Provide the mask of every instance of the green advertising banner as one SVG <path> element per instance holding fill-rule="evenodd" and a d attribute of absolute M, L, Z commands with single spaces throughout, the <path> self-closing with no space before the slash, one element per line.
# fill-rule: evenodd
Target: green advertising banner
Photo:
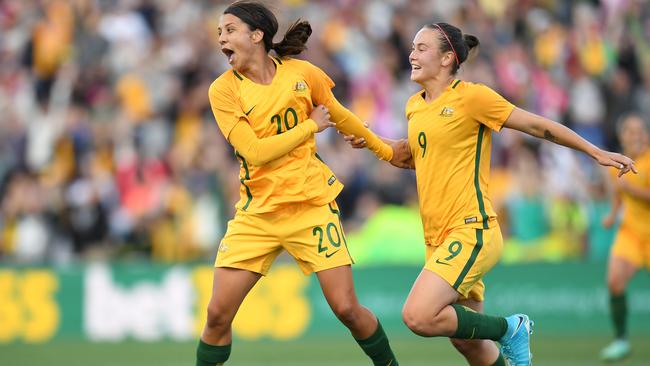
<path fill-rule="evenodd" d="M 84 266 L 61 268 L 0 267 L 0 343 L 42 343 L 57 339 L 85 339 L 93 341 L 111 341 L 134 340 L 150 342 L 162 340 L 191 340 L 197 338 L 203 326 L 205 310 L 211 294 L 213 270 L 211 266 L 168 266 L 145 264 L 91 264 Z M 531 264 L 497 267 L 486 278 L 486 311 L 495 314 L 527 313 L 535 320 L 537 333 L 575 335 L 610 331 L 607 313 L 607 293 L 604 284 L 604 265 L 584 264 Z M 269 276 L 263 278 L 245 300 L 233 324 L 234 336 L 247 340 L 266 339 L 290 340 L 307 335 L 329 335 L 342 334 L 343 328 L 333 315 L 323 297 L 315 276 L 304 277 L 295 264 L 277 263 Z M 354 268 L 355 284 L 360 301 L 375 312 L 386 328 L 390 328 L 392 333 L 409 333 L 401 320 L 401 308 L 420 267 L 384 267 L 378 268 Z M 630 328 L 632 333 L 650 334 L 650 279 L 644 272 L 633 282 L 629 292 Z"/>

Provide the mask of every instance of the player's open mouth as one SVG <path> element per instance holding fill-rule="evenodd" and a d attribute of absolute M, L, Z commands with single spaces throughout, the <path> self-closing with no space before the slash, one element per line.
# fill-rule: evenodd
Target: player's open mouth
<path fill-rule="evenodd" d="M 231 65 L 234 59 L 234 51 L 231 50 L 227 48 L 221 48 L 222 52 L 228 57 L 228 61 Z"/>
<path fill-rule="evenodd" d="M 418 70 L 422 68 L 418 65 L 412 64 L 411 67 L 412 65 L 412 70 Z"/>

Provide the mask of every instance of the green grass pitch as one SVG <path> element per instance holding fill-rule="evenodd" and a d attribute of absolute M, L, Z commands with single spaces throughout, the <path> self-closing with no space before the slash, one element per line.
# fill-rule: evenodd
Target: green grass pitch
<path fill-rule="evenodd" d="M 171 342 L 151 343 L 95 343 L 59 341 L 42 345 L 26 345 L 17 343 L 0 346 L 0 365 L 7 366 L 159 366 L 194 366 L 195 342 L 175 343 Z M 286 342 L 263 341 L 251 342 L 240 341 L 235 343 L 228 366 L 292 366 L 305 365 L 322 366 L 329 365 L 348 366 L 371 365 L 349 335 L 341 334 L 341 338 L 307 338 Z M 597 358 L 600 348 L 610 340 L 604 336 L 591 338 L 538 336 L 533 335 L 534 366 L 592 366 L 601 364 Z M 448 366 L 465 365 L 464 361 L 454 350 L 446 339 L 425 339 L 412 336 L 402 336 L 391 341 L 402 366 L 443 365 Z M 650 365 L 650 336 L 632 338 L 633 355 L 617 365 L 626 366 Z"/>

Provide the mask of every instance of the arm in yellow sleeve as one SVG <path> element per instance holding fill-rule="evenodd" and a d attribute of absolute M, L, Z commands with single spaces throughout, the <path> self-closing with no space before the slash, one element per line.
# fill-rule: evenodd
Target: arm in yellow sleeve
<path fill-rule="evenodd" d="M 243 120 L 239 120 L 233 128 L 228 137 L 230 143 L 247 161 L 254 165 L 260 166 L 279 158 L 285 155 L 310 138 L 318 129 L 317 123 L 310 118 L 284 133 L 278 135 L 262 138 L 258 138 L 250 125 Z"/>
<path fill-rule="evenodd" d="M 393 156 L 393 151 L 392 147 L 383 141 L 369 129 L 365 127 L 363 123 L 358 117 L 343 106 L 332 96 L 326 106 L 329 110 L 330 114 L 330 120 L 336 124 L 335 128 L 346 135 L 353 135 L 358 138 L 364 138 L 366 142 L 366 147 L 374 153 L 380 160 L 390 161 Z"/>

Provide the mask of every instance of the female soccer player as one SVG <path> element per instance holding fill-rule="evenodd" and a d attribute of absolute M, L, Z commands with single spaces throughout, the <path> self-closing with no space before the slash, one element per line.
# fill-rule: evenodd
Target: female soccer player
<path fill-rule="evenodd" d="M 626 289 L 630 279 L 644 266 L 650 270 L 650 200 L 650 138 L 648 127 L 640 116 L 633 114 L 622 117 L 618 126 L 618 136 L 624 153 L 637 161 L 641 173 L 635 176 L 624 177 L 616 180 L 611 214 L 603 220 L 603 225 L 610 228 L 615 221 L 622 203 L 623 207 L 622 221 L 612 248 L 608 268 L 607 282 L 610 295 L 610 313 L 615 332 L 616 339 L 602 351 L 601 358 L 605 361 L 615 361 L 623 359 L 630 353 L 631 349 L 626 330 L 627 315 Z"/>
<path fill-rule="evenodd" d="M 458 68 L 467 58 L 470 50 L 480 44 L 476 37 L 462 34 L 461 29 L 445 23 L 425 25 L 415 36 L 410 57 L 412 68 L 411 79 L 424 87 L 407 101 L 408 139 L 390 142 L 394 148 L 393 165 L 404 168 L 413 168 L 416 172 L 419 202 L 426 242 L 426 264 L 414 284 L 403 308 L 403 320 L 412 331 L 421 336 L 447 336 L 471 365 L 505 365 L 504 356 L 514 365 L 529 365 L 531 356 L 529 341 L 532 323 L 525 314 L 517 314 L 506 318 L 481 314 L 484 297 L 483 277 L 497 262 L 502 251 L 502 236 L 487 191 L 490 164 L 491 130 L 498 131 L 504 126 L 585 152 L 602 164 L 619 168 L 621 174 L 634 169 L 633 161 L 624 156 L 600 150 L 560 124 L 517 108 L 488 87 L 455 79 Z M 356 147 L 366 146 L 364 139 L 356 136 L 345 136 Z M 492 340 L 501 342 L 503 357 Z"/>
<path fill-rule="evenodd" d="M 346 134 L 364 133 L 369 147 L 380 159 L 391 160 L 392 148 L 366 129 L 358 118 L 338 103 L 331 91 L 333 83 L 325 73 L 311 63 L 287 57 L 302 52 L 311 31 L 310 23 L 298 21 L 291 26 L 280 43 L 272 43 L 278 28 L 276 17 L 262 4 L 251 2 L 236 2 L 228 7 L 221 18 L 218 29 L 221 48 L 232 68 L 215 80 L 209 89 L 209 98 L 219 129 L 234 148 L 240 162 L 241 198 L 236 206 L 237 210 L 219 247 L 215 265 L 212 297 L 209 303 L 207 321 L 197 349 L 197 366 L 221 365 L 229 358 L 231 347 L 231 324 L 240 304 L 262 275 L 267 273 L 273 261 L 283 249 L 293 256 L 305 274 L 316 272 L 326 300 L 339 320 L 345 325 L 375 365 L 398 365 L 387 338 L 374 314 L 359 304 L 355 294 L 351 272 L 351 260 L 335 199 L 343 187 L 332 172 L 317 156 L 314 134 L 332 125 Z M 269 57 L 269 50 L 274 50 L 279 57 Z"/>

